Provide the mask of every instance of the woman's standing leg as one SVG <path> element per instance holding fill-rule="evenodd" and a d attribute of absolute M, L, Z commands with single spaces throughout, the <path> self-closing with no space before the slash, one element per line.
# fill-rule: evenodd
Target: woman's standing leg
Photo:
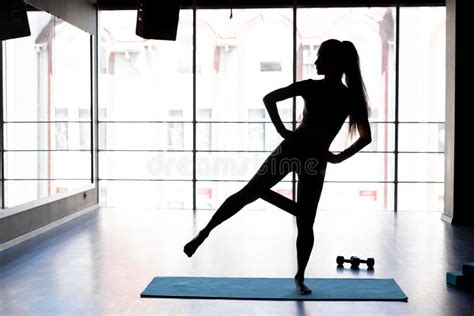
<path fill-rule="evenodd" d="M 301 213 L 296 216 L 297 227 L 298 231 L 296 243 L 297 253 L 297 272 L 295 276 L 295 281 L 298 292 L 303 295 L 311 293 L 311 290 L 304 284 L 305 272 L 312 250 L 314 243 L 314 237 L 313 226 L 319 201 L 324 183 L 324 173 L 325 163 L 324 166 L 319 166 L 317 171 L 313 175 L 303 171 L 298 177 L 297 200 L 298 204 L 300 205 Z"/>
<path fill-rule="evenodd" d="M 255 201 L 276 184 L 280 181 L 290 172 L 289 165 L 280 163 L 284 159 L 288 153 L 287 146 L 287 142 L 283 141 L 272 153 L 265 161 L 254 176 L 244 188 L 227 198 L 223 203 L 216 211 L 206 226 L 200 231 L 196 237 L 184 246 L 184 251 L 190 258 L 197 249 L 208 236 L 213 229 L 237 213 L 245 206 Z"/>

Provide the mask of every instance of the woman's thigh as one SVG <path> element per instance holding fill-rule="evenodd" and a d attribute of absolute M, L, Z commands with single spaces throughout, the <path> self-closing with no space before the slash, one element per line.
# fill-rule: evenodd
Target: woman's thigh
<path fill-rule="evenodd" d="M 251 178 L 246 187 L 255 187 L 262 191 L 269 189 L 282 180 L 286 175 L 292 171 L 295 171 L 298 164 L 298 158 L 293 155 L 291 144 L 287 140 L 283 140 L 266 159 L 259 168 L 255 175 Z"/>

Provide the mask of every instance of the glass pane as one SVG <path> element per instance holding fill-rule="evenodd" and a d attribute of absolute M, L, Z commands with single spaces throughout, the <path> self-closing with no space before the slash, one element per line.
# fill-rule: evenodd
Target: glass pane
<path fill-rule="evenodd" d="M 419 183 L 413 184 L 399 184 L 398 189 L 398 206 L 399 210 L 416 211 L 433 211 L 442 212 L 444 209 L 444 184 L 437 184 Z"/>
<path fill-rule="evenodd" d="M 306 79 L 321 79 L 316 73 L 314 64 L 320 44 L 324 41 L 331 38 L 342 40 L 349 40 L 353 42 L 359 53 L 362 73 L 368 93 L 371 109 L 370 119 L 377 121 L 394 121 L 394 104 L 395 52 L 394 35 L 395 29 L 394 8 L 382 8 L 372 7 L 368 8 L 299 8 L 297 12 L 298 16 L 297 21 L 298 34 L 297 43 L 297 80 Z M 298 97 L 298 114 L 302 109 L 302 100 Z"/>
<path fill-rule="evenodd" d="M 196 168 L 197 179 L 206 180 L 240 180 L 247 181 L 252 178 L 266 158 L 268 157 L 269 153 L 238 153 L 217 152 L 213 153 L 197 153 Z M 291 181 L 291 174 L 284 179 Z"/>
<path fill-rule="evenodd" d="M 177 180 L 184 179 L 192 179 L 192 157 L 192 153 L 166 152 L 100 152 L 99 157 L 100 161 L 99 176 L 102 179 L 151 179 L 173 179 Z"/>
<path fill-rule="evenodd" d="M 12 180 L 7 180 L 5 183 L 5 204 L 6 208 L 15 206 L 49 196 L 58 193 L 66 192 L 69 190 L 85 186 L 90 185 L 90 180 L 38 180 L 32 181 L 22 180 L 18 181 Z"/>
<path fill-rule="evenodd" d="M 233 18 L 229 21 L 229 10 L 197 10 L 197 17 L 197 96 L 197 108 L 212 108 L 212 120 L 227 121 L 247 121 L 250 110 L 265 110 L 262 98 L 268 93 L 275 89 L 291 84 L 293 79 L 293 64 L 292 41 L 293 26 L 291 9 L 233 9 Z M 287 100 L 278 104 L 284 120 L 291 120 L 292 106 L 292 100 Z M 262 111 L 263 115 L 268 118 L 266 111 Z"/>
<path fill-rule="evenodd" d="M 197 200 L 197 209 L 217 209 L 225 200 L 227 198 L 241 189 L 245 186 L 246 182 L 215 182 L 197 181 L 197 188 L 196 196 Z M 280 182 L 271 189 L 291 199 L 292 199 L 292 186 L 291 182 Z M 248 209 L 257 210 L 268 209 L 275 209 L 275 207 L 267 202 L 259 199 L 245 207 Z"/>
<path fill-rule="evenodd" d="M 439 154 L 431 153 L 427 154 L 423 153 L 416 153 L 414 154 L 399 154 L 399 181 L 437 181 L 444 182 L 444 154 Z"/>
<path fill-rule="evenodd" d="M 128 11 L 100 11 L 101 27 L 99 31 L 100 35 L 99 54 L 100 59 L 99 88 L 100 105 L 99 114 L 99 120 L 151 121 L 182 120 L 191 121 L 193 116 L 193 96 L 192 89 L 193 85 L 192 64 L 193 60 L 192 29 L 192 11 L 182 9 L 180 13 L 177 37 L 176 41 L 145 40 L 135 35 L 136 21 L 136 10 Z M 106 136 L 113 138 L 114 134 Z"/>
<path fill-rule="evenodd" d="M 90 35 L 75 27 L 66 23 L 62 20 L 55 18 L 56 23 L 54 36 L 54 40 L 52 44 L 53 56 L 52 70 L 49 78 L 52 90 L 51 100 L 55 109 L 54 117 L 46 119 L 49 120 L 86 120 L 90 121 L 91 97 L 91 58 Z M 48 80 L 46 76 L 40 79 L 40 83 L 44 80 Z M 58 111 L 63 111 L 64 115 L 60 116 Z"/>
<path fill-rule="evenodd" d="M 394 162 L 394 154 L 387 154 L 359 153 L 339 164 L 328 164 L 325 181 L 394 181 L 394 176 L 393 170 Z"/>
<path fill-rule="evenodd" d="M 48 116 L 44 114 L 47 107 L 48 92 L 44 86 L 47 81 L 40 80 L 47 76 L 48 68 L 48 60 L 51 55 L 48 51 L 54 39 L 54 29 L 56 21 L 53 16 L 45 12 L 28 12 L 28 19 L 30 26 L 31 36 L 8 40 L 2 42 L 4 49 L 4 62 L 3 66 L 4 86 L 4 100 L 6 104 L 4 108 L 4 117 L 5 121 L 20 120 L 36 121 L 39 120 L 46 120 Z M 45 37 L 39 34 L 43 32 L 49 35 L 50 41 L 44 43 Z M 38 47 L 38 53 L 34 50 Z"/>
<path fill-rule="evenodd" d="M 276 130 L 272 123 L 249 122 L 245 123 L 197 123 L 197 149 L 200 150 L 257 151 L 272 151 L 283 140 Z"/>
<path fill-rule="evenodd" d="M 386 210 L 393 210 L 393 189 L 394 187 L 392 183 L 325 183 L 318 208 L 322 210 L 355 211 Z"/>
<path fill-rule="evenodd" d="M 446 7 L 405 7 L 400 9 L 400 40 L 399 97 L 399 121 L 438 121 L 443 122 L 445 118 L 445 81 L 446 65 L 445 54 L 446 40 L 445 31 Z"/>
<path fill-rule="evenodd" d="M 120 207 L 174 209 L 192 209 L 193 205 L 192 182 L 184 181 L 110 181 L 102 180 L 100 183 L 100 196 L 101 206 L 106 207 Z"/>
<path fill-rule="evenodd" d="M 85 179 L 90 179 L 91 175 L 91 156 L 90 152 L 85 152 L 62 151 L 58 152 L 5 152 L 5 174 L 7 179 Z"/>
<path fill-rule="evenodd" d="M 91 146 L 90 142 L 91 138 L 91 126 L 90 122 L 79 123 L 75 122 L 58 122 L 54 123 L 9 123 L 5 124 L 5 150 L 90 150 Z"/>
<path fill-rule="evenodd" d="M 165 123 L 100 123 L 100 150 L 192 150 L 193 144 L 192 136 L 193 130 L 191 123 L 171 122 Z"/>
<path fill-rule="evenodd" d="M 83 31 L 45 12 L 27 12 L 32 36 L 5 41 L 5 96 L 6 106 L 4 110 L 6 121 L 52 121 L 58 118 L 69 120 L 84 120 L 79 111 L 85 110 L 90 112 L 91 104 L 91 98 L 90 35 Z"/>
<path fill-rule="evenodd" d="M 418 123 L 407 124 L 399 123 L 399 151 L 407 151 L 424 152 L 428 151 L 437 152 L 444 152 L 444 143 L 445 139 L 444 135 L 445 129 L 445 123 L 420 124 Z"/>

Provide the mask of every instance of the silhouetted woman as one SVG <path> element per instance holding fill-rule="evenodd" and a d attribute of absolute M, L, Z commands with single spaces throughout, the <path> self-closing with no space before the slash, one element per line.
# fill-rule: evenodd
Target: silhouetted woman
<path fill-rule="evenodd" d="M 184 251 L 190 258 L 199 246 L 217 226 L 234 215 L 245 206 L 259 198 L 263 199 L 278 206 L 296 217 L 298 233 L 296 242 L 297 254 L 297 272 L 295 276 L 296 289 L 302 295 L 312 293 L 304 282 L 304 274 L 314 244 L 313 226 L 317 208 L 323 186 L 327 162 L 339 163 L 352 156 L 371 142 L 371 134 L 368 118 L 368 105 L 366 91 L 361 74 L 357 50 L 351 42 L 331 39 L 322 43 L 318 51 L 318 57 L 315 63 L 318 74 L 325 76 L 323 80 L 307 80 L 296 82 L 286 87 L 278 89 L 266 95 L 263 100 L 270 117 L 278 132 L 284 139 L 265 161 L 251 180 L 241 190 L 227 198 L 217 210 L 209 222 L 194 239 L 185 245 Z M 276 106 L 277 102 L 300 95 L 305 100 L 302 121 L 294 132 L 286 129 L 280 117 Z M 329 152 L 329 146 L 348 117 L 350 135 L 358 132 L 359 138 L 348 148 L 337 154 Z M 273 186 L 283 179 L 290 172 L 298 173 L 297 202 L 292 201 L 271 190 Z"/>

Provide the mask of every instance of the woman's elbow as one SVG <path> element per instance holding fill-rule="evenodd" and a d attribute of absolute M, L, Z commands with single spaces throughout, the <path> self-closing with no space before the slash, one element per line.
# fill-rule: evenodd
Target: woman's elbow
<path fill-rule="evenodd" d="M 360 136 L 360 141 L 363 145 L 364 147 L 368 145 L 372 142 L 372 139 L 370 127 L 366 129 L 361 129 L 360 131 L 359 138 Z"/>
<path fill-rule="evenodd" d="M 369 145 L 372 141 L 372 137 L 370 133 L 367 133 L 369 134 L 363 136 L 362 138 L 365 145 L 365 146 Z"/>

